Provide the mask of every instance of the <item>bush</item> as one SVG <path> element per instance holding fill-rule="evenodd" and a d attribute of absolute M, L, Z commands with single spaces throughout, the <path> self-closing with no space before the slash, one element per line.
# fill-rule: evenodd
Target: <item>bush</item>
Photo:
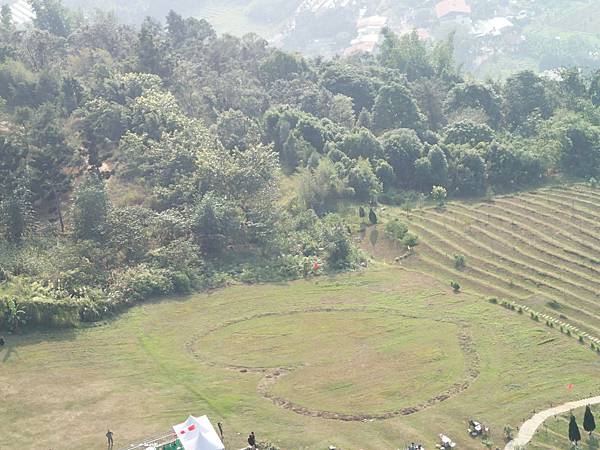
<path fill-rule="evenodd" d="M 403 245 L 407 246 L 408 247 L 413 247 L 417 245 L 418 243 L 418 237 L 417 235 L 410 232 L 407 232 L 402 241 Z"/>
<path fill-rule="evenodd" d="M 174 287 L 173 282 L 168 271 L 149 267 L 144 264 L 125 269 L 114 275 L 109 288 L 109 299 L 116 304 L 130 304 L 140 302 L 149 298 L 170 293 L 174 291 Z"/>
<path fill-rule="evenodd" d="M 456 269 L 461 270 L 465 268 L 466 264 L 465 260 L 465 256 L 461 254 L 455 254 L 454 257 L 454 265 Z"/>
<path fill-rule="evenodd" d="M 461 287 L 459 283 L 451 280 L 450 285 L 452 288 L 454 293 L 458 293 L 460 291 Z"/>
<path fill-rule="evenodd" d="M 489 298 L 488 301 L 493 304 L 498 304 L 498 299 L 496 298 Z"/>
<path fill-rule="evenodd" d="M 408 227 L 398 219 L 395 219 L 386 223 L 385 228 L 385 233 L 388 238 L 395 241 L 402 242 L 408 232 Z"/>

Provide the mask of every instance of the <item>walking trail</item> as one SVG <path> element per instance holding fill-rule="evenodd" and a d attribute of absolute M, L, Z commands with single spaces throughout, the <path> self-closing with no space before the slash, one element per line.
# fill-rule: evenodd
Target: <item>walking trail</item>
<path fill-rule="evenodd" d="M 547 409 L 535 414 L 534 416 L 522 424 L 515 439 L 511 441 L 505 446 L 504 450 L 512 450 L 524 446 L 529 443 L 536 431 L 542 424 L 546 420 L 551 417 L 567 412 L 574 409 L 588 405 L 600 404 L 600 396 L 569 402 L 552 408 Z"/>

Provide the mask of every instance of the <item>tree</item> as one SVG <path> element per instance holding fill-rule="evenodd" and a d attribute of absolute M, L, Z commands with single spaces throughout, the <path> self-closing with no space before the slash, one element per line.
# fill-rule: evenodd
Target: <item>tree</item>
<path fill-rule="evenodd" d="M 378 223 L 378 218 L 376 214 L 372 208 L 369 211 L 369 219 L 370 223 L 374 225 Z"/>
<path fill-rule="evenodd" d="M 445 188 L 441 186 L 433 186 L 431 193 L 431 198 L 435 201 L 439 208 L 443 207 L 445 203 L 447 195 L 447 192 Z"/>
<path fill-rule="evenodd" d="M 430 55 L 424 41 L 420 39 L 416 31 L 398 36 L 388 29 L 384 29 L 383 32 L 384 39 L 380 47 L 378 58 L 381 64 L 389 68 L 397 69 L 406 74 L 409 81 L 424 77 L 428 77 L 434 75 L 434 69 L 431 64 L 430 59 Z"/>
<path fill-rule="evenodd" d="M 367 109 L 363 108 L 360 112 L 357 121 L 357 126 L 368 129 L 372 129 L 372 115 Z"/>
<path fill-rule="evenodd" d="M 336 214 L 328 214 L 322 221 L 320 226 L 319 239 L 324 246 L 326 254 L 326 260 L 329 266 L 334 269 L 340 269 L 348 266 L 352 248 L 348 231 L 345 222 Z"/>
<path fill-rule="evenodd" d="M 400 84 L 394 83 L 383 86 L 378 92 L 373 109 L 373 126 L 375 130 L 382 131 L 399 128 L 421 129 L 424 122 L 424 118 L 407 88 Z"/>
<path fill-rule="evenodd" d="M 590 437 L 592 433 L 596 428 L 595 419 L 593 414 L 589 405 L 587 405 L 585 410 L 583 422 L 583 426 L 584 430 L 590 434 Z"/>
<path fill-rule="evenodd" d="M 363 206 L 359 206 L 359 211 L 358 209 L 359 215 L 360 218 L 364 218 L 366 215 L 366 214 L 365 210 Z"/>
<path fill-rule="evenodd" d="M 443 152 L 437 145 L 430 149 L 427 156 L 429 160 L 431 168 L 431 178 L 432 184 L 440 186 L 444 186 L 447 184 L 448 176 L 448 163 L 447 158 L 444 152 Z"/>
<path fill-rule="evenodd" d="M 504 88 L 504 102 L 505 118 L 507 123 L 511 128 L 515 129 L 523 126 L 531 115 L 536 112 L 543 118 L 548 118 L 552 111 L 552 106 L 543 80 L 531 71 L 522 71 L 513 75 L 507 79 Z"/>
<path fill-rule="evenodd" d="M 383 156 L 383 150 L 381 145 L 374 135 L 369 130 L 364 128 L 360 128 L 345 136 L 339 147 L 347 156 L 354 159 L 363 158 L 371 160 L 377 159 Z"/>
<path fill-rule="evenodd" d="M 31 0 L 31 5 L 35 13 L 35 17 L 34 22 L 37 28 L 48 31 L 53 34 L 64 38 L 68 37 L 72 30 L 72 26 L 68 11 L 63 5 L 61 0 Z"/>
<path fill-rule="evenodd" d="M 240 226 L 243 221 L 243 215 L 241 210 L 236 203 L 220 194 L 215 192 L 207 193 L 198 203 L 193 213 L 192 224 L 192 230 L 196 239 L 200 244 L 203 250 L 210 256 L 216 256 L 222 251 L 227 243 L 234 242 L 240 231 Z"/>
<path fill-rule="evenodd" d="M 461 121 L 448 126 L 444 131 L 445 135 L 444 142 L 450 144 L 467 144 L 474 146 L 482 142 L 487 143 L 491 142 L 493 139 L 493 131 L 487 125 L 475 123 L 470 121 Z"/>
<path fill-rule="evenodd" d="M 571 415 L 569 424 L 569 428 L 568 432 L 569 442 L 573 442 L 576 446 L 579 441 L 581 441 L 581 436 L 580 432 L 575 416 Z"/>
<path fill-rule="evenodd" d="M 413 185 L 422 192 L 430 192 L 432 185 L 432 176 L 431 165 L 430 160 L 426 157 L 421 157 L 415 161 L 414 166 L 414 177 L 415 181 Z"/>
<path fill-rule="evenodd" d="M 260 143 L 260 130 L 256 122 L 240 111 L 231 109 L 220 114 L 217 119 L 216 130 L 219 139 L 225 148 L 229 150 L 237 149 L 242 151 L 253 145 Z"/>
<path fill-rule="evenodd" d="M 394 170 L 390 164 L 384 160 L 379 160 L 376 164 L 375 173 L 377 177 L 381 182 L 384 190 L 389 189 L 393 185 L 395 181 L 395 177 Z"/>
<path fill-rule="evenodd" d="M 32 229 L 33 211 L 30 201 L 30 193 L 27 189 L 20 186 L 9 194 L 5 199 L 0 202 L 0 224 L 5 238 L 9 243 L 18 244 L 21 242 L 28 230 Z"/>
<path fill-rule="evenodd" d="M 348 129 L 352 128 L 355 121 L 353 100 L 349 97 L 341 94 L 336 94 L 333 98 L 332 104 L 331 104 L 328 117 L 335 122 Z"/>
<path fill-rule="evenodd" d="M 356 199 L 360 201 L 365 201 L 381 192 L 381 185 L 373 171 L 371 165 L 368 160 L 360 158 L 356 164 L 350 171 L 348 178 L 348 185 L 354 189 Z"/>
<path fill-rule="evenodd" d="M 86 178 L 75 190 L 71 218 L 73 230 L 73 234 L 76 240 L 87 239 L 87 240 L 102 241 L 106 237 L 107 227 L 107 221 L 110 205 L 104 182 L 98 178 L 95 174 L 90 174 Z"/>
<path fill-rule="evenodd" d="M 289 80 L 308 70 L 308 67 L 301 55 L 288 53 L 275 49 L 271 53 L 264 61 L 261 66 L 261 72 L 268 80 L 272 81 L 284 79 L 285 80 Z"/>
<path fill-rule="evenodd" d="M 391 130 L 384 134 L 380 139 L 384 152 L 386 161 L 392 166 L 396 177 L 396 185 L 403 187 L 409 187 L 413 185 L 414 179 L 414 166 L 415 162 L 422 154 L 424 147 L 418 136 L 414 130 L 407 129 Z"/>
<path fill-rule="evenodd" d="M 142 24 L 138 36 L 137 48 L 138 66 L 140 72 L 156 74 L 163 78 L 167 78 L 171 75 L 173 65 L 170 60 L 168 44 L 161 24 L 148 16 Z"/>

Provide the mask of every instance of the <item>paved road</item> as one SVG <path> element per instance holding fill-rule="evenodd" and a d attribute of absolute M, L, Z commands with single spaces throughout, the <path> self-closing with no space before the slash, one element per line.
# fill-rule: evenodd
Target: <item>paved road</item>
<path fill-rule="evenodd" d="M 542 425 L 544 421 L 553 416 L 567 412 L 571 410 L 589 405 L 600 404 L 600 396 L 569 402 L 540 412 L 536 414 L 531 418 L 522 424 L 515 439 L 511 441 L 505 446 L 504 450 L 513 450 L 520 446 L 524 446 L 529 443 L 538 428 Z"/>

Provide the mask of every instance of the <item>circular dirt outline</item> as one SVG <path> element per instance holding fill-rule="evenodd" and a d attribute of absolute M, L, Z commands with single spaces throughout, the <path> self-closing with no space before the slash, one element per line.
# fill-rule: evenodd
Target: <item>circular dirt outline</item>
<path fill-rule="evenodd" d="M 365 421 L 384 420 L 414 414 L 451 398 L 465 391 L 479 375 L 479 357 L 467 326 L 462 321 L 445 318 L 430 318 L 406 314 L 393 309 L 385 308 L 335 308 L 327 307 L 325 308 L 311 308 L 278 312 L 267 312 L 230 320 L 192 336 L 192 340 L 185 344 L 186 349 L 195 358 L 210 366 L 246 373 L 259 373 L 264 374 L 257 386 L 257 390 L 260 395 L 280 407 L 305 416 L 345 421 Z M 348 312 L 369 313 L 384 312 L 411 319 L 428 319 L 445 323 L 451 323 L 458 326 L 459 330 L 458 334 L 459 346 L 463 354 L 466 366 L 462 380 L 454 383 L 447 389 L 436 395 L 418 404 L 383 413 L 361 414 L 349 414 L 330 411 L 311 409 L 272 394 L 268 389 L 270 385 L 274 384 L 278 379 L 296 369 L 298 367 L 253 367 L 218 363 L 209 359 L 202 358 L 202 354 L 194 349 L 194 344 L 202 338 L 219 330 L 239 323 L 266 317 L 283 317 L 301 314 L 320 313 L 330 313 L 332 312 Z"/>

